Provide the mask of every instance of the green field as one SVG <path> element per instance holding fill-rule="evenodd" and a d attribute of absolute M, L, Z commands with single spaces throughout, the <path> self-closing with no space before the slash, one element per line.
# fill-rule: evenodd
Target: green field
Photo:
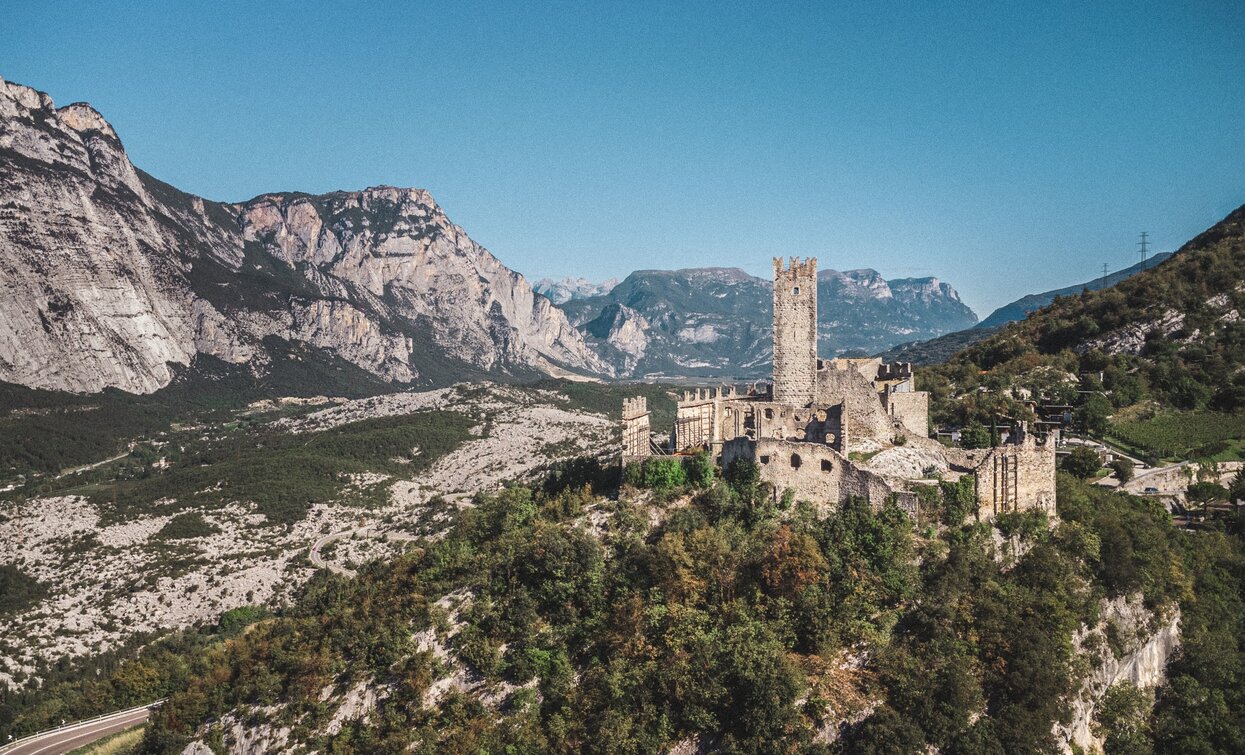
<path fill-rule="evenodd" d="M 1147 418 L 1112 425 L 1108 436 L 1129 447 L 1165 458 L 1213 458 L 1217 460 L 1239 460 L 1245 450 L 1245 413 L 1224 413 L 1209 411 L 1164 411 Z"/>

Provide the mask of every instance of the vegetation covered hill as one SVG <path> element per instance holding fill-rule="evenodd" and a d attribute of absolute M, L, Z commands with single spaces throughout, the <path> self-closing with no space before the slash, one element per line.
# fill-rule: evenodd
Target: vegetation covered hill
<path fill-rule="evenodd" d="M 1160 263 L 1169 257 L 1171 253 L 1159 253 L 1149 259 L 1129 267 L 1089 281 L 1036 294 L 1030 294 L 997 309 L 979 323 L 976 328 L 994 328 L 1012 322 L 1025 319 L 1027 315 L 1046 306 L 1059 297 L 1075 296 L 1084 291 L 1096 291 L 1114 286 L 1126 279 Z"/>
<path fill-rule="evenodd" d="M 959 423 L 1005 416 L 1021 419 L 1027 411 L 1007 395 L 1008 391 L 1053 403 L 1075 405 L 1082 428 L 1094 434 L 1114 434 L 1140 451 L 1158 456 L 1224 451 L 1217 445 L 1245 435 L 1245 280 L 1245 206 L 1189 242 L 1160 265 L 1125 280 L 1111 288 L 1058 299 L 1040 311 L 963 350 L 946 364 L 922 372 L 923 385 L 934 392 L 935 421 Z M 1156 419 L 1168 425 L 1194 427 L 1175 448 L 1137 425 Z M 1228 419 L 1207 422 L 1196 419 L 1205 411 Z M 1238 428 L 1224 437 L 1223 427 Z M 996 389 L 988 393 L 977 393 L 979 388 Z"/>
<path fill-rule="evenodd" d="M 217 748 L 236 740 L 235 723 L 271 748 L 303 745 L 322 752 L 655 752 L 682 742 L 724 752 L 918 753 L 931 744 L 948 753 L 1055 752 L 1052 725 L 1063 720 L 1090 662 L 1071 642 L 1078 627 L 1097 623 L 1103 598 L 1139 594 L 1155 616 L 1181 608 L 1184 648 L 1151 713 L 1144 695 L 1122 687 L 1102 708 L 1098 724 L 1107 735 L 1108 752 L 1231 752 L 1245 744 L 1245 693 L 1236 681 L 1245 671 L 1245 544 L 1232 532 L 1187 533 L 1170 528 L 1165 511 L 1153 504 L 1060 478 L 1058 523 L 1023 515 L 999 522 L 1023 556 L 998 552 L 989 525 L 959 524 L 958 486 L 948 484 L 928 500 L 933 520 L 916 523 L 890 507 L 875 513 L 859 500 L 821 521 L 799 507 L 782 511 L 743 469 L 731 481 L 647 494 L 665 512 L 656 528 L 636 502 L 601 500 L 587 487 L 514 488 L 478 500 L 443 539 L 419 542 L 394 562 L 374 564 L 355 580 L 322 574 L 276 619 L 254 614 L 228 616 L 230 626 L 185 633 L 92 676 L 8 700 L 0 719 L 19 732 L 123 702 L 172 694 L 145 737 L 144 752 L 179 752 L 193 738 Z"/>

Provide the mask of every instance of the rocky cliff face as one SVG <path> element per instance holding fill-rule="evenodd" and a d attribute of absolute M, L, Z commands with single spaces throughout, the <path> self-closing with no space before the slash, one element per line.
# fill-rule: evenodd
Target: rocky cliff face
<path fill-rule="evenodd" d="M 501 373 L 609 372 L 562 312 L 452 223 L 424 190 L 386 187 L 324 195 L 265 195 L 238 206 L 185 195 L 134 168 L 113 128 L 90 105 L 74 104 L 57 110 L 47 95 L 0 78 L 0 280 L 8 294 L 0 300 L 0 380 L 41 388 L 86 392 L 115 387 L 132 392 L 154 392 L 202 354 L 262 374 L 273 357 L 267 345 L 273 337 L 350 364 L 388 381 L 428 383 L 473 371 Z"/>
<path fill-rule="evenodd" d="M 573 322 L 619 374 L 634 376 L 689 376 L 751 378 L 769 375 L 772 352 L 772 283 L 734 268 L 702 268 L 672 271 L 637 271 L 604 295 L 566 301 L 560 304 Z M 819 273 L 819 335 L 821 354 L 828 357 L 849 353 L 872 353 L 917 337 L 930 337 L 972 326 L 977 320 L 952 287 L 933 278 L 886 280 L 874 270 L 826 271 Z"/>

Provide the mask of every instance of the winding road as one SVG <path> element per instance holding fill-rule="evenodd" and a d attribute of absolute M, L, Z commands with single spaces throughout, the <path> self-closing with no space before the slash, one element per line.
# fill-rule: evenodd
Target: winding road
<path fill-rule="evenodd" d="M 149 705 L 105 715 L 98 718 L 66 725 L 49 731 L 36 734 L 0 746 L 0 755 L 59 755 L 146 722 L 152 710 L 164 701 L 160 700 Z"/>
<path fill-rule="evenodd" d="M 407 541 L 417 539 L 412 535 L 407 533 L 391 531 L 377 531 L 376 527 L 369 525 L 350 529 L 325 535 L 314 542 L 309 551 L 309 561 L 317 568 L 323 568 L 347 577 L 356 577 L 356 572 L 343 566 L 326 561 L 321 554 L 321 550 L 336 540 L 357 535 L 365 537 L 386 537 L 392 540 Z"/>

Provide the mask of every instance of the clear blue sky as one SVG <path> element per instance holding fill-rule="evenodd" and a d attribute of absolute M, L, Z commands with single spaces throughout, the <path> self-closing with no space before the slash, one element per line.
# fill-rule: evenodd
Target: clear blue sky
<path fill-rule="evenodd" d="M 388 184 L 427 187 L 455 221 L 509 265 L 530 276 L 621 276 L 636 268 L 727 265 L 766 275 L 772 255 L 817 255 L 823 268 L 875 267 L 888 277 L 935 275 L 953 284 L 980 314 L 1024 294 L 1093 278 L 1105 261 L 1114 269 L 1134 263 L 1137 232 L 1148 230 L 1157 251 L 1173 249 L 1245 200 L 1245 2 L 1095 2 L 1014 4 L 953 2 L 773 3 L 283 3 L 6 2 L 0 43 L 0 76 L 48 91 L 59 104 L 89 100 L 113 123 L 137 165 L 189 192 L 235 202 L 271 190 L 325 191 Z"/>

